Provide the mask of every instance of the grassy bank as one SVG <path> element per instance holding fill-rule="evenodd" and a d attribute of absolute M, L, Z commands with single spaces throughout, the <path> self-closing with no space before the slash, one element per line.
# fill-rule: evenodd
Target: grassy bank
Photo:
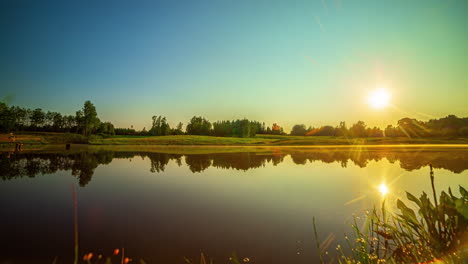
<path fill-rule="evenodd" d="M 334 137 L 317 137 L 269 135 L 258 135 L 252 138 L 217 137 L 207 136 L 184 135 L 170 136 L 110 136 L 106 137 L 94 135 L 89 137 L 70 133 L 41 133 L 20 133 L 16 134 L 16 140 L 27 145 L 38 145 L 61 144 L 69 143 L 76 144 L 109 145 L 205 145 L 228 146 L 301 146 L 324 145 L 381 145 L 404 144 L 468 144 L 468 138 L 389 138 L 385 137 L 375 138 L 356 138 Z M 0 134 L 0 144 L 4 145 L 8 145 L 8 134 Z"/>

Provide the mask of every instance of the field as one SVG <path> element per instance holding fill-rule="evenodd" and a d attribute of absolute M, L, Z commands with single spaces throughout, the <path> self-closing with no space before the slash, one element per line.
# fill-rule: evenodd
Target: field
<path fill-rule="evenodd" d="M 94 135 L 90 137 L 85 137 L 81 135 L 68 133 L 20 133 L 15 135 L 16 141 L 28 145 L 43 145 L 64 144 L 68 143 L 75 144 L 108 145 L 205 145 L 228 146 L 300 146 L 323 145 L 381 145 L 404 144 L 468 144 L 468 138 L 390 138 L 386 137 L 374 138 L 356 138 L 334 137 L 293 136 L 273 135 L 258 135 L 253 138 L 244 138 L 222 137 L 186 135 L 162 136 L 110 136 L 106 137 Z M 8 134 L 0 134 L 0 145 L 5 146 L 9 146 Z"/>

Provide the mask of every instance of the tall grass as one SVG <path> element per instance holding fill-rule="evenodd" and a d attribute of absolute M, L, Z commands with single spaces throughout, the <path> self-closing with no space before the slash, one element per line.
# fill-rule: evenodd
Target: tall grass
<path fill-rule="evenodd" d="M 460 197 L 455 196 L 449 187 L 448 192 L 442 191 L 437 199 L 432 166 L 430 166 L 430 174 L 433 202 L 424 191 L 418 198 L 410 193 L 406 193 L 407 199 L 412 202 L 416 212 L 398 198 L 397 203 L 398 213 L 392 214 L 387 210 L 384 202 L 379 210 L 375 208 L 367 216 L 365 228 L 360 229 L 355 219 L 352 228 L 352 239 L 345 238 L 351 253 L 345 253 L 339 244 L 337 250 L 339 255 L 337 262 L 341 264 L 358 263 L 366 264 L 383 263 L 428 263 L 432 262 L 449 263 L 467 263 L 468 257 L 468 232 L 468 191 L 459 185 Z M 326 263 L 321 258 L 321 263 Z M 314 222 L 314 230 L 317 230 Z"/>

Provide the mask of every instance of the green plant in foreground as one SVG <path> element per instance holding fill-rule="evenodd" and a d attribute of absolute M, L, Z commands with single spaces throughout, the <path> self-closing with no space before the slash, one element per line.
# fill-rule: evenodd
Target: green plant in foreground
<path fill-rule="evenodd" d="M 355 220 L 352 226 L 354 240 L 351 241 L 346 237 L 351 253 L 347 255 L 338 244 L 337 250 L 341 254 L 338 263 L 424 263 L 432 262 L 449 263 L 464 263 L 468 257 L 467 246 L 468 240 L 468 192 L 463 187 L 459 186 L 461 197 L 456 197 L 449 188 L 448 193 L 442 191 L 438 200 L 435 192 L 433 171 L 431 166 L 430 175 L 434 200 L 433 203 L 425 192 L 418 198 L 407 192 L 407 197 L 417 208 L 416 212 L 400 200 L 397 200 L 398 215 L 387 212 L 384 201 L 380 211 L 374 209 L 369 215 L 368 213 L 364 231 L 360 229 Z M 322 254 L 320 254 L 321 262 L 323 264 Z"/>

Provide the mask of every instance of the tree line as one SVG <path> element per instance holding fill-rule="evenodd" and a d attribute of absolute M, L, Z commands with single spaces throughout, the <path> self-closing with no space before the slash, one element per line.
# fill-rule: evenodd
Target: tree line
<path fill-rule="evenodd" d="M 46 112 L 39 108 L 33 109 L 29 109 L 16 106 L 9 106 L 2 102 L 0 102 L 0 132 L 32 131 L 35 132 L 65 132 L 82 134 L 87 136 L 93 134 L 115 135 L 114 125 L 109 122 L 102 122 L 98 117 L 96 109 L 94 105 L 90 101 L 86 101 L 84 104 L 82 109 L 76 111 L 75 115 L 62 115 L 61 113 L 48 111 Z"/>
<path fill-rule="evenodd" d="M 200 116 L 193 116 L 185 128 L 185 133 L 183 130 L 183 125 L 180 121 L 175 128 L 171 128 L 167 121 L 166 117 L 160 116 L 152 116 L 152 127 L 147 133 L 144 128 L 141 133 L 155 136 L 174 135 L 180 135 L 184 134 L 191 135 L 200 135 L 226 137 L 253 137 L 257 134 L 284 134 L 283 129 L 275 123 L 270 130 L 270 127 L 266 128 L 265 123 L 261 123 L 257 121 L 251 121 L 247 119 L 229 120 L 215 121 L 217 122 L 212 123 L 205 118 Z"/>
<path fill-rule="evenodd" d="M 438 119 L 432 119 L 426 122 L 410 118 L 404 118 L 399 120 L 396 126 L 389 125 L 383 130 L 377 127 L 369 127 L 362 121 L 357 122 L 348 128 L 345 122 L 342 122 L 336 127 L 328 125 L 317 128 L 312 127 L 306 128 L 305 124 L 300 124 L 294 125 L 289 135 L 302 136 L 334 136 L 357 137 L 427 137 L 458 137 L 468 137 L 468 118 L 460 118 L 454 115 L 450 115 L 446 117 Z"/>
<path fill-rule="evenodd" d="M 270 127 L 258 121 L 252 121 L 247 119 L 227 120 L 212 122 L 201 116 L 193 116 L 184 129 L 183 123 L 179 122 L 175 127 L 171 127 L 166 117 L 153 115 L 150 130 L 143 129 L 139 131 L 132 128 L 115 128 L 111 122 L 100 122 L 95 106 L 89 101 L 85 101 L 82 109 L 76 111 L 75 115 L 63 115 L 57 112 L 44 111 L 40 108 L 34 109 L 29 109 L 16 106 L 10 106 L 0 101 L 0 132 L 32 131 L 43 132 L 59 132 L 78 133 L 87 136 L 92 134 L 111 135 L 137 135 L 154 136 L 177 135 L 200 135 L 226 137 L 253 137 L 258 134 L 286 135 L 282 127 L 275 123 Z M 348 128 L 344 121 L 337 126 L 306 127 L 303 123 L 294 125 L 289 135 L 298 136 L 332 136 L 355 137 L 423 137 L 454 136 L 468 137 L 468 118 L 459 118 L 453 114 L 443 118 L 430 120 L 426 122 L 408 118 L 399 119 L 396 126 L 389 125 L 384 129 L 376 127 L 369 127 L 362 121 L 357 122 Z"/>

